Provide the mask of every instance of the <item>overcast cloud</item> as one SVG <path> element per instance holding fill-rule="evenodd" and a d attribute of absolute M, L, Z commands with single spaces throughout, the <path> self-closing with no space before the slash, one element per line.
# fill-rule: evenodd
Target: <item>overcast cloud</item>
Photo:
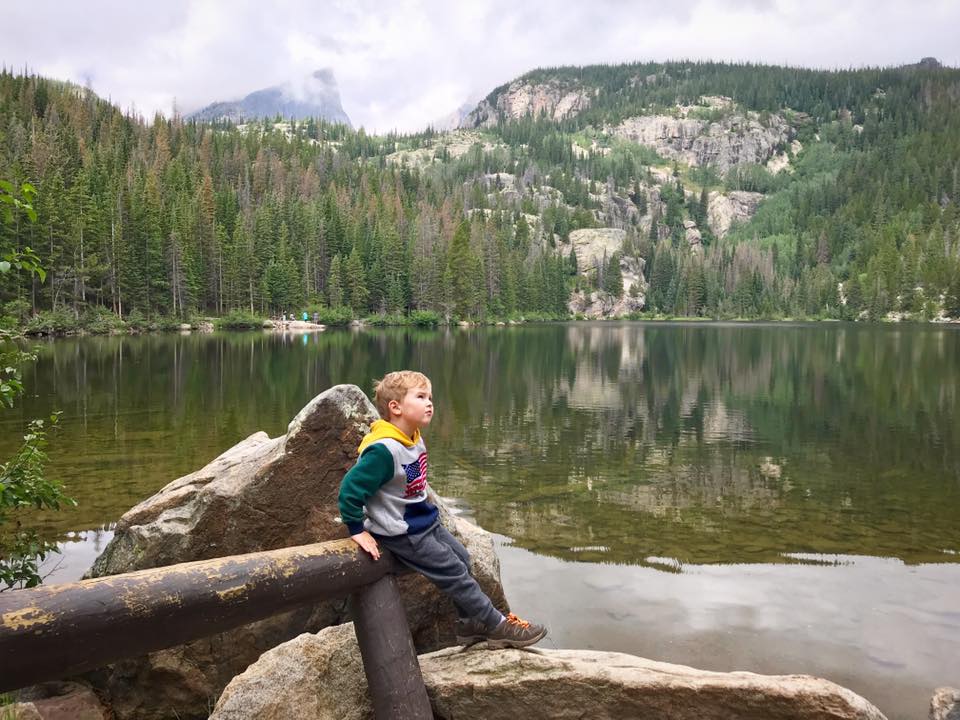
<path fill-rule="evenodd" d="M 89 85 L 99 94 L 148 117 L 157 111 L 169 114 L 175 103 L 184 114 L 217 100 L 237 99 L 254 90 L 304 78 L 317 68 L 332 67 L 340 88 L 343 107 L 355 125 L 376 131 L 417 129 L 450 113 L 468 98 L 476 99 L 503 82 L 538 66 L 677 59 L 746 60 L 824 68 L 905 64 L 933 55 L 946 65 L 960 66 L 960 4 L 954 0 L 847 0 L 844 4 L 828 0 L 598 0 L 565 3 L 545 0 L 412 0 L 378 1 L 254 0 L 165 0 L 161 3 L 100 2 L 67 3 L 46 1 L 7 4 L 0 27 L 0 64 Z"/>

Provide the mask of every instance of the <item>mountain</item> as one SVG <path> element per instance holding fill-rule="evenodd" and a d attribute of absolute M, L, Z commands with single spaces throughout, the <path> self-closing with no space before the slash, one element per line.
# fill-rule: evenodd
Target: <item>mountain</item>
<path fill-rule="evenodd" d="M 651 314 L 730 318 L 936 319 L 960 314 L 960 70 L 925 61 L 910 66 L 831 71 L 740 63 L 678 62 L 536 69 L 490 92 L 457 130 L 378 136 L 327 123 L 265 124 L 256 132 L 155 117 L 151 125 L 79 90 L 34 77 L 0 72 L 0 125 L 9 141 L 0 144 L 0 179 L 32 183 L 38 190 L 36 226 L 0 225 L 0 236 L 15 246 L 42 237 L 47 280 L 24 300 L 23 288 L 0 277 L 0 306 L 20 323 L 38 311 L 53 322 L 108 310 L 150 318 L 244 309 L 265 314 L 313 304 L 348 308 L 353 315 L 426 311 L 463 319 Z"/>
<path fill-rule="evenodd" d="M 477 106 L 480 99 L 480 96 L 466 101 L 453 111 L 431 123 L 430 126 L 436 131 L 451 131 L 462 127 L 467 119 Z"/>
<path fill-rule="evenodd" d="M 189 119 L 208 121 L 227 119 L 238 124 L 252 119 L 271 118 L 278 116 L 300 120 L 311 118 L 322 118 L 330 122 L 343 124 L 352 127 L 350 120 L 342 107 L 337 82 L 331 69 L 320 69 L 300 83 L 289 83 L 255 91 L 240 100 L 215 102 L 189 115 Z"/>

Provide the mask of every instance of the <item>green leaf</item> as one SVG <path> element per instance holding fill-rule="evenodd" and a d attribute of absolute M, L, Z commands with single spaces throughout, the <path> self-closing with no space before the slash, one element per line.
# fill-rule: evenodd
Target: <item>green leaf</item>
<path fill-rule="evenodd" d="M 0 272 L 4 272 L 4 273 L 8 272 L 11 268 L 11 263 L 7 261 L 0 261 Z"/>
<path fill-rule="evenodd" d="M 0 189 L 8 193 L 12 194 L 14 191 L 14 187 L 11 182 L 6 180 L 0 179 Z"/>
<path fill-rule="evenodd" d="M 26 206 L 25 210 L 28 217 L 32 223 L 36 223 L 38 218 L 37 213 L 32 207 Z"/>

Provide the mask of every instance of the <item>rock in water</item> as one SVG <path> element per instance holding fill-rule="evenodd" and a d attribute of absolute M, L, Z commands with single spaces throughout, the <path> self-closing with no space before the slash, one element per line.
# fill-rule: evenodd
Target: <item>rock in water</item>
<path fill-rule="evenodd" d="M 88 574 L 95 577 L 203 559 L 260 551 L 346 537 L 346 532 L 338 517 L 337 497 L 341 478 L 356 460 L 356 447 L 378 413 L 358 387 L 340 384 L 317 396 L 292 420 L 285 435 L 271 439 L 261 431 L 249 437 L 200 470 L 176 480 L 126 513 L 119 521 L 113 538 Z M 306 607 L 200 640 L 119 663 L 92 673 L 89 679 L 108 696 L 118 719 L 205 718 L 223 687 L 265 651 L 304 632 L 314 632 L 347 619 L 344 600 Z M 399 585 L 418 652 L 433 650 L 452 644 L 455 613 L 451 603 L 420 575 L 402 575 Z M 499 566 L 489 534 L 450 514 L 434 495 L 444 523 L 471 551 L 473 575 L 498 607 L 508 609 L 499 577 Z"/>
<path fill-rule="evenodd" d="M 452 648 L 419 657 L 420 665 L 436 718 L 483 718 L 487 720 L 529 720 L 590 717 L 600 719 L 642 718 L 657 720 L 885 720 L 883 714 L 861 696 L 826 680 L 804 675 L 768 676 L 744 672 L 722 673 L 663 663 L 619 653 L 570 650 L 470 650 L 465 652 Z M 227 686 L 209 720 L 278 720 L 295 717 L 305 720 L 366 720 L 373 717 L 352 626 L 348 624 L 313 635 L 304 635 L 270 651 Z"/>

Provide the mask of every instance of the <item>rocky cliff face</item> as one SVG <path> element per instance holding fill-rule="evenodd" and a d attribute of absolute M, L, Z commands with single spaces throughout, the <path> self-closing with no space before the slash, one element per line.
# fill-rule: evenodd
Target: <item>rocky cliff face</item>
<path fill-rule="evenodd" d="M 497 95 L 493 105 L 489 98 L 482 100 L 463 122 L 464 127 L 490 127 L 496 125 L 501 114 L 508 118 L 516 119 L 529 115 L 536 117 L 544 113 L 551 119 L 560 120 L 571 114 L 575 114 L 588 107 L 595 91 L 591 89 L 562 83 L 558 81 L 549 81 L 542 83 L 533 83 L 521 79 L 513 82 L 504 90 Z"/>
<path fill-rule="evenodd" d="M 755 213 L 760 203 L 766 197 L 761 193 L 741 191 L 733 191 L 726 194 L 714 191 L 710 193 L 708 199 L 708 224 L 714 235 L 721 239 L 725 237 L 734 223 L 749 220 Z"/>
<path fill-rule="evenodd" d="M 764 123 L 756 113 L 731 113 L 714 122 L 683 114 L 682 109 L 679 116 L 656 115 L 627 118 L 618 125 L 604 128 L 609 134 L 651 147 L 664 157 L 693 166 L 713 165 L 722 173 L 735 165 L 746 163 L 765 164 L 792 138 L 791 126 L 779 115 L 771 114 Z"/>
<path fill-rule="evenodd" d="M 620 265 L 624 290 L 620 298 L 601 291 L 573 293 L 569 304 L 569 312 L 592 318 L 623 316 L 640 310 L 644 307 L 647 284 L 643 274 L 644 268 L 644 259 L 630 256 L 621 256 Z M 597 271 L 613 253 L 621 252 L 626 235 L 626 230 L 615 228 L 578 229 L 570 233 L 570 244 L 577 258 L 578 272 L 585 277 L 595 276 Z"/>

